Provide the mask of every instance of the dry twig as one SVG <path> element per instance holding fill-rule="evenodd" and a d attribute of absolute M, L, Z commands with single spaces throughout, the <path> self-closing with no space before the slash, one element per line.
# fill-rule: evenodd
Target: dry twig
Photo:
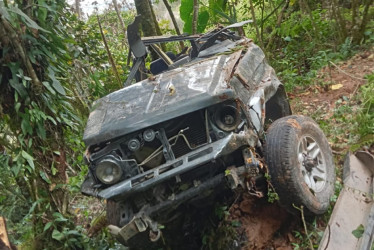
<path fill-rule="evenodd" d="M 298 207 L 293 204 L 293 207 L 300 211 L 301 214 L 301 218 L 302 220 L 305 233 L 309 241 L 310 247 L 311 250 L 315 249 L 313 248 L 313 244 L 310 238 L 308 233 L 306 224 L 304 215 L 304 211 L 303 210 L 304 206 L 302 205 L 299 207 Z"/>
<path fill-rule="evenodd" d="M 339 67 L 331 61 L 328 62 L 330 63 L 335 67 L 342 73 L 354 79 L 363 81 L 367 81 L 367 79 L 357 77 L 350 74 L 346 72 Z"/>

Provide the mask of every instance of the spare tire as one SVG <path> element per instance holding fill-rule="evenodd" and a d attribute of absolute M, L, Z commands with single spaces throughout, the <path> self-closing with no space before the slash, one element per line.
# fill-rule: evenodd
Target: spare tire
<path fill-rule="evenodd" d="M 303 206 L 313 214 L 323 214 L 328 208 L 330 203 L 330 199 L 334 193 L 335 171 L 331 149 L 325 136 L 316 123 L 309 117 L 293 115 L 284 117 L 277 120 L 270 126 L 267 132 L 265 149 L 266 155 L 266 160 L 271 181 L 279 197 L 279 203 L 291 212 L 296 211 L 293 205 L 298 207 Z"/>

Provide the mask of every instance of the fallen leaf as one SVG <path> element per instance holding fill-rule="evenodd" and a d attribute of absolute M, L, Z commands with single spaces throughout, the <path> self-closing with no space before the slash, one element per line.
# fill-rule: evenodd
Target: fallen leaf
<path fill-rule="evenodd" d="M 361 224 L 356 228 L 358 229 L 353 230 L 352 233 L 355 237 L 359 239 L 360 238 L 362 237 L 365 230 L 363 225 Z"/>
<path fill-rule="evenodd" d="M 337 84 L 331 85 L 331 90 L 337 90 L 343 87 L 343 85 L 339 83 L 340 84 Z"/>
<path fill-rule="evenodd" d="M 310 94 L 310 92 L 308 90 L 307 92 L 301 93 L 300 92 L 299 96 L 305 96 Z"/>

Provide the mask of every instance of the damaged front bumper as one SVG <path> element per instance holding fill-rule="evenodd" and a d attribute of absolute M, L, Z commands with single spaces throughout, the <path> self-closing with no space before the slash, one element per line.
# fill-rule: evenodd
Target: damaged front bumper
<path fill-rule="evenodd" d="M 123 199 L 136 193 L 144 191 L 174 177 L 192 170 L 202 165 L 215 160 L 223 156 L 231 153 L 244 146 L 255 146 L 258 140 L 257 136 L 250 130 L 247 130 L 239 133 L 232 133 L 222 139 L 199 148 L 185 155 L 161 165 L 160 166 L 106 188 L 102 190 L 95 188 L 95 183 L 92 176 L 89 175 L 82 185 L 81 188 L 81 192 L 87 195 L 93 196 L 105 199 Z"/>
<path fill-rule="evenodd" d="M 136 193 L 145 191 L 171 178 L 177 178 L 177 176 L 189 171 L 193 171 L 196 168 L 207 163 L 229 154 L 239 149 L 244 148 L 242 152 L 246 152 L 246 148 L 255 146 L 258 141 L 258 137 L 250 129 L 239 133 L 232 133 L 222 139 L 199 148 L 175 160 L 166 163 L 156 168 L 102 190 L 95 190 L 93 187 L 93 180 L 88 178 L 82 186 L 82 192 L 102 198 L 107 199 L 115 199 L 120 200 Z M 161 233 L 156 222 L 150 219 L 155 215 L 172 207 L 176 207 L 185 202 L 199 196 L 207 190 L 211 190 L 218 187 L 224 188 L 222 182 L 227 178 L 230 188 L 235 188 L 239 183 L 232 183 L 231 178 L 237 172 L 231 171 L 226 177 L 223 172 L 188 189 L 182 192 L 177 194 L 172 198 L 152 206 L 146 206 L 131 219 L 127 224 L 122 227 L 118 227 L 114 225 L 109 226 L 111 233 L 122 241 L 126 242 L 135 235 L 139 233 L 149 233 L 149 239 L 154 242 L 159 238 Z"/>

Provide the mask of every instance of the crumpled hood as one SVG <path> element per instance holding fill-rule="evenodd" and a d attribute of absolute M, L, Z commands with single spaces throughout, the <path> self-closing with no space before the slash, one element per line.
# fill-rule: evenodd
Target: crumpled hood
<path fill-rule="evenodd" d="M 234 91 L 228 88 L 226 74 L 230 74 L 232 70 L 227 70 L 232 55 L 222 55 L 200 60 L 170 71 L 155 76 L 155 79 L 147 79 L 112 93 L 96 101 L 94 105 L 94 111 L 91 112 L 88 120 L 83 139 L 87 146 L 106 141 L 138 130 L 171 119 L 234 97 Z"/>
<path fill-rule="evenodd" d="M 94 105 L 94 110 L 90 113 L 83 139 L 87 146 L 104 142 L 159 123 L 226 100 L 237 98 L 247 107 L 248 117 L 251 117 L 250 110 L 254 108 L 250 101 L 254 96 L 260 100 L 256 112 L 265 112 L 265 104 L 276 92 L 281 83 L 278 79 L 272 67 L 267 64 L 263 51 L 250 40 L 245 39 L 223 47 L 231 49 L 231 54 L 225 55 L 213 56 L 206 59 L 198 59 L 182 67 L 158 75 L 153 79 L 148 79 L 112 93 L 98 100 Z M 213 53 L 221 52 L 218 47 L 213 46 L 206 51 L 204 56 L 209 56 Z M 235 52 L 232 45 L 245 45 L 245 53 L 240 49 Z M 257 126 L 259 130 L 264 120 L 264 115 L 257 116 L 259 120 Z"/>

